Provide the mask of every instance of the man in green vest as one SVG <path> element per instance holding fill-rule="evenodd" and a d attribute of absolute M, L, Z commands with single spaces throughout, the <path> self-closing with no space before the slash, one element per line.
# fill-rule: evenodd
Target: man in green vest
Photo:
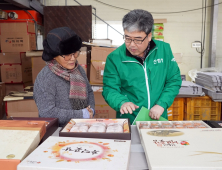
<path fill-rule="evenodd" d="M 148 11 L 142 10 L 133 10 L 124 16 L 122 23 L 124 31 L 124 37 L 125 43 L 108 55 L 106 62 L 103 78 L 103 96 L 106 101 L 113 109 L 117 111 L 117 118 L 129 118 L 131 123 L 132 124 L 142 106 L 150 109 L 149 116 L 154 119 L 158 119 L 161 116 L 167 119 L 167 110 L 172 104 L 181 86 L 181 80 L 180 71 L 173 55 L 169 44 L 161 41 L 152 40 L 152 33 L 151 33 L 154 21 L 152 16 Z"/>

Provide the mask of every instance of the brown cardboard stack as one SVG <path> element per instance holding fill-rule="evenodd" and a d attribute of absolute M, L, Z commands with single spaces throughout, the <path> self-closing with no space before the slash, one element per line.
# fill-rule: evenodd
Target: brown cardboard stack
<path fill-rule="evenodd" d="M 18 52 L 16 53 L 0 53 L 1 74 L 2 80 L 3 82 L 8 83 L 21 83 L 28 82 L 32 81 L 31 59 L 26 57 L 25 54 L 25 53 Z"/>
<path fill-rule="evenodd" d="M 116 111 L 109 106 L 104 99 L 102 95 L 102 92 L 94 92 L 95 104 L 95 114 L 94 118 L 116 118 Z"/>
<path fill-rule="evenodd" d="M 26 57 L 25 53 L 23 52 L 14 52 L 12 53 L 8 52 L 6 53 L 0 53 L 1 78 L 2 82 L 5 82 L 6 84 L 6 94 L 8 94 L 11 90 L 16 91 L 23 91 L 24 87 L 27 85 L 31 85 L 32 78 L 31 59 Z"/>
<path fill-rule="evenodd" d="M 35 56 L 37 57 L 32 57 L 32 79 L 33 85 L 38 74 L 42 69 L 44 67 L 45 67 L 46 64 L 44 60 L 43 61 L 41 56 Z"/>
<path fill-rule="evenodd" d="M 28 51 L 37 49 L 36 48 L 36 42 L 35 27 L 34 23 L 28 22 L 29 21 L 25 22 L 6 22 L 1 23 L 1 49 L 2 53 L 0 55 L 1 77 L 1 81 L 6 83 L 6 94 L 8 94 L 11 90 L 18 91 L 23 91 L 24 87 L 27 85 L 31 85 L 32 77 L 31 60 L 30 58 L 26 58 L 25 52 Z"/>
<path fill-rule="evenodd" d="M 32 99 L 28 99 L 30 100 L 23 100 L 11 101 L 7 101 L 6 108 L 7 113 L 6 113 L 8 117 L 39 117 L 38 110 L 38 109 L 34 100 Z"/>
<path fill-rule="evenodd" d="M 90 84 L 97 84 L 95 85 L 101 84 L 99 85 L 103 84 L 103 74 L 105 66 L 107 56 L 113 51 L 117 48 L 113 48 L 97 47 L 92 47 L 91 56 L 90 76 Z"/>
<path fill-rule="evenodd" d="M 81 52 L 78 58 L 77 58 L 79 65 L 81 65 L 85 71 L 87 75 L 87 48 L 86 47 L 82 47 L 80 50 Z"/>
<path fill-rule="evenodd" d="M 90 76 L 90 84 L 93 85 L 101 85 L 99 86 L 93 86 L 94 95 L 95 101 L 95 118 L 116 118 L 116 111 L 111 108 L 105 101 L 102 95 L 103 75 L 104 70 L 106 62 L 106 59 L 109 54 L 117 48 L 96 47 L 92 47 L 91 54 Z"/>
<path fill-rule="evenodd" d="M 38 74 L 42 69 L 44 66 L 45 68 L 46 63 L 42 58 L 43 51 L 27 51 L 26 53 L 26 57 L 30 58 L 32 61 L 32 83 L 34 84 L 36 78 Z"/>
<path fill-rule="evenodd" d="M 34 50 L 36 50 L 36 42 L 35 27 L 34 23 L 28 22 L 13 22 L 11 23 L 1 23 L 1 48 L 2 52 L 24 52 Z"/>
<path fill-rule="evenodd" d="M 116 118 L 116 111 L 109 106 L 104 99 L 102 95 L 103 87 L 101 86 L 92 86 L 93 92 L 94 90 L 95 106 L 95 116 L 93 117 L 98 118 Z"/>
<path fill-rule="evenodd" d="M 18 94 L 21 96 L 13 96 L 11 95 L 5 96 L 3 100 L 5 101 L 6 113 L 7 116 L 10 117 L 39 117 L 38 110 L 38 109 L 35 102 L 33 98 L 33 92 L 27 92 L 26 95 L 22 95 L 25 93 Z"/>
<path fill-rule="evenodd" d="M 34 83 L 30 82 L 24 82 L 26 83 L 21 83 L 11 84 L 13 83 L 9 84 L 6 84 L 6 95 L 7 95 L 12 91 L 24 91 L 24 88 L 28 86 L 30 86 Z"/>

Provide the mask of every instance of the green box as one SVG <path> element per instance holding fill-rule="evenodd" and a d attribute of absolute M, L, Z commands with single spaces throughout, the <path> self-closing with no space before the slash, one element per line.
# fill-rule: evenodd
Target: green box
<path fill-rule="evenodd" d="M 151 38 L 155 39 L 154 40 L 164 41 L 164 36 L 156 36 Z"/>
<path fill-rule="evenodd" d="M 163 35 L 163 31 L 154 31 L 153 29 L 152 33 L 152 37 L 164 36 Z"/>
<path fill-rule="evenodd" d="M 162 23 L 154 23 L 152 30 L 157 31 L 163 31 L 164 29 L 164 24 Z"/>

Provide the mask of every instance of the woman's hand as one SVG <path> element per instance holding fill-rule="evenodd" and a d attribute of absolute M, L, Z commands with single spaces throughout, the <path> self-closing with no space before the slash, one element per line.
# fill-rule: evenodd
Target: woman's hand
<path fill-rule="evenodd" d="M 93 119 L 93 111 L 94 110 L 90 109 L 90 105 L 86 108 L 88 111 L 91 119 L 92 117 Z"/>

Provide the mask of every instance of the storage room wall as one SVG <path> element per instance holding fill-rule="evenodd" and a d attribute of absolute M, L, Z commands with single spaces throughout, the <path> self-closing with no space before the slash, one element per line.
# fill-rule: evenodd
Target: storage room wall
<path fill-rule="evenodd" d="M 142 9 L 150 11 L 153 15 L 154 19 L 167 19 L 167 23 L 164 24 L 164 42 L 170 43 L 173 53 L 182 53 L 182 62 L 178 63 L 182 74 L 186 74 L 187 80 L 191 80 L 188 76 L 188 71 L 192 69 L 200 69 L 200 54 L 196 52 L 196 48 L 191 48 L 191 43 L 195 41 L 201 41 L 202 14 L 202 10 L 198 10 L 189 12 L 168 14 L 156 14 L 153 12 L 167 12 L 184 11 L 192 9 L 201 8 L 202 6 L 202 0 L 138 0 L 111 0 L 113 1 L 105 0 L 100 0 L 100 2 L 95 0 L 79 0 L 77 1 L 83 5 L 91 5 L 96 8 L 96 12 L 98 16 L 107 22 L 111 24 L 115 23 L 120 24 L 123 17 L 128 11 L 119 9 L 106 5 L 101 2 L 111 5 L 127 9 Z M 216 67 L 222 67 L 222 32 L 219 30 L 222 30 L 222 3 L 219 7 L 218 19 L 217 40 Z M 203 67 L 208 67 L 209 45 L 210 26 L 211 8 L 207 8 L 206 20 L 205 43 L 205 52 L 203 58 Z M 65 0 L 46 0 L 44 5 L 51 6 L 65 6 Z M 70 6 L 75 5 L 79 5 L 73 0 L 67 0 L 67 5 Z M 207 6 L 211 5 L 212 1 L 207 0 Z M 101 23 L 97 18 L 97 24 Z M 219 0 L 219 3 L 222 2 L 222 0 Z"/>

